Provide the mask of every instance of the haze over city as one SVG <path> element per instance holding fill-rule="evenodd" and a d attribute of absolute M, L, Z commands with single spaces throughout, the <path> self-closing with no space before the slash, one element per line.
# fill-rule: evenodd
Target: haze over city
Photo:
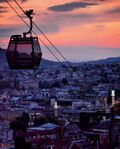
<path fill-rule="evenodd" d="M 120 0 L 83 0 L 85 1 L 79 0 L 74 1 L 72 0 L 63 0 L 59 1 L 53 0 L 22 0 L 18 1 L 25 11 L 26 10 L 33 9 L 35 14 L 33 19 L 40 28 L 54 44 L 58 48 L 59 48 L 63 55 L 65 55 L 68 60 L 73 61 L 83 61 L 101 59 L 109 57 L 118 57 L 120 54 L 120 44 L 119 40 L 120 36 Z M 0 19 L 1 17 L 0 26 L 0 45 L 2 48 L 6 48 L 8 44 L 9 39 L 12 34 L 22 34 L 27 29 L 26 26 L 15 13 L 8 5 L 4 0 L 0 0 Z M 46 49 L 43 45 L 41 45 L 43 53 L 43 57 L 47 59 L 56 60 Z M 23 16 L 23 14 L 19 8 L 15 4 L 12 0 L 11 1 L 12 6 L 18 11 L 21 16 Z M 43 38 L 41 34 L 36 30 L 37 33 L 42 40 L 48 45 L 48 44 Z"/>

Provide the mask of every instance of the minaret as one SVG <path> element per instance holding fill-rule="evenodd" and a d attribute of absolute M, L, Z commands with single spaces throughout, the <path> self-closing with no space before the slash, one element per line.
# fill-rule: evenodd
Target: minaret
<path fill-rule="evenodd" d="M 115 103 L 115 90 L 112 90 L 111 94 L 112 98 L 112 107 Z"/>
<path fill-rule="evenodd" d="M 58 117 L 58 108 L 57 101 L 55 101 L 54 107 L 54 111 L 55 117 Z"/>

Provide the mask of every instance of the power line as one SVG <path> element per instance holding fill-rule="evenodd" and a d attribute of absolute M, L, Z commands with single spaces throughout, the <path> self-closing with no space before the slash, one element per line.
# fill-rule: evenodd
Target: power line
<path fill-rule="evenodd" d="M 63 64 L 58 58 L 46 44 L 38 37 L 41 42 L 49 51 L 57 60 L 61 65 L 63 68 L 64 65 Z M 11 8 L 19 17 L 26 25 L 28 28 L 29 26 L 29 25 L 19 14 L 15 9 L 9 2 L 10 1 L 6 0 L 7 3 Z M 36 32 L 33 30 L 32 32 L 37 36 Z M 31 75 L 31 76 L 36 82 L 36 79 L 32 77 L 34 76 Z M 66 67 L 65 66 L 66 71 L 68 71 Z"/>
<path fill-rule="evenodd" d="M 53 48 L 57 50 L 57 51 L 66 62 L 68 62 L 66 59 L 61 53 L 54 45 L 48 38 L 42 31 L 36 24 L 33 20 L 33 23 L 35 26 L 40 32 L 47 40 L 53 47 Z M 14 1 L 22 11 L 25 15 L 26 15 L 24 10 L 16 0 L 14 0 Z"/>
<path fill-rule="evenodd" d="M 39 31 L 45 38 L 52 46 L 60 55 L 68 65 L 74 72 L 74 68 L 70 63 L 65 57 L 59 50 L 59 49 L 55 47 L 55 46 L 48 38 L 37 25 L 33 20 L 33 23 L 35 26 Z M 17 4 L 17 5 L 22 11 L 25 15 L 26 15 L 26 14 L 24 10 L 16 0 L 13 1 Z M 76 71 L 76 73 L 79 77 L 81 75 Z"/>
<path fill-rule="evenodd" d="M 63 64 L 59 59 L 52 51 L 38 36 L 39 39 L 42 43 L 49 51 L 58 61 L 61 65 L 63 68 L 63 65 L 66 70 L 68 73 L 68 67 L 67 67 L 64 65 Z M 8 0 L 6 0 L 6 1 L 11 8 L 19 17 L 26 25 L 28 28 L 29 26 L 29 25 L 19 14 L 15 9 L 9 2 Z M 37 36 L 36 32 L 33 30 L 32 32 Z M 80 76 L 80 74 L 76 71 L 75 71 L 78 76 Z M 32 74 L 31 77 L 35 80 L 37 79 L 33 78 Z M 74 70 L 74 68 L 72 67 L 73 72 Z"/>
<path fill-rule="evenodd" d="M 29 25 L 19 14 L 15 9 L 9 2 L 8 0 L 5 1 L 8 3 L 8 4 L 12 9 L 19 17 L 26 25 L 28 28 L 29 26 Z M 62 63 L 58 58 L 46 44 L 38 37 L 41 42 L 50 52 L 57 60 L 63 67 L 63 65 Z M 32 31 L 36 36 L 38 35 L 34 32 L 36 31 Z M 66 66 L 65 68 L 67 69 Z"/>
<path fill-rule="evenodd" d="M 65 71 L 68 71 L 68 67 L 62 63 L 59 59 L 52 51 L 40 38 L 41 37 L 38 37 L 41 42 L 49 51 L 57 60 L 61 65 L 63 67 L 67 70 Z M 28 28 L 29 26 L 29 25 L 19 14 L 15 9 L 9 2 L 8 0 L 6 0 L 6 1 L 11 8 L 18 16 L 26 25 Z M 81 75 L 76 71 L 75 70 L 73 66 L 71 66 L 71 65 L 65 58 L 65 60 L 69 66 L 71 68 L 72 68 L 73 71 L 79 76 Z M 17 0 L 14 0 L 17 5 L 19 5 L 19 7 L 25 14 L 25 12 L 22 8 L 16 1 Z M 43 36 L 47 38 L 47 36 L 41 31 L 37 25 L 36 25 L 39 30 L 45 35 Z M 33 30 L 32 32 L 37 36 L 36 32 Z M 55 49 L 57 49 L 59 51 L 53 44 L 51 45 L 55 47 Z M 48 41 L 50 40 L 48 39 L 47 39 Z"/>

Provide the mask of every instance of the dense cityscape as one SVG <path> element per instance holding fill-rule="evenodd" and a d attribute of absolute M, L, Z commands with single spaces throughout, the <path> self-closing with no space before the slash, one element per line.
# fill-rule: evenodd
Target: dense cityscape
<path fill-rule="evenodd" d="M 119 104 L 120 96 L 120 63 L 119 58 L 110 58 L 103 60 L 78 63 L 71 63 L 72 68 L 69 68 L 65 62 L 62 66 L 59 63 L 46 60 L 42 60 L 40 68 L 34 72 L 34 70 L 10 70 L 7 63 L 4 53 L 1 48 L 0 55 L 0 104 L 0 148 L 3 149 L 61 149 L 107 149 L 120 148 L 120 118 L 119 114 L 120 110 Z"/>
<path fill-rule="evenodd" d="M 63 0 L 59 1 L 53 0 L 0 0 L 0 149 L 120 149 L 120 0 Z"/>

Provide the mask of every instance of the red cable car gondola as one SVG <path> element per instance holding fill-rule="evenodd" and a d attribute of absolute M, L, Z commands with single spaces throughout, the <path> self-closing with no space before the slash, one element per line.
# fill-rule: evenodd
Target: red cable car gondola
<path fill-rule="evenodd" d="M 30 11 L 26 11 L 26 13 L 25 13 L 30 20 L 30 29 L 27 33 L 23 33 L 23 37 L 22 35 L 12 35 L 10 39 L 6 54 L 8 63 L 10 68 L 13 69 L 37 69 L 39 66 L 42 56 L 42 54 L 38 39 L 37 37 L 33 37 L 31 32 L 32 30 L 32 18 L 33 10 L 28 10 Z M 28 36 L 27 38 L 27 34 L 30 34 L 29 38 Z"/>

